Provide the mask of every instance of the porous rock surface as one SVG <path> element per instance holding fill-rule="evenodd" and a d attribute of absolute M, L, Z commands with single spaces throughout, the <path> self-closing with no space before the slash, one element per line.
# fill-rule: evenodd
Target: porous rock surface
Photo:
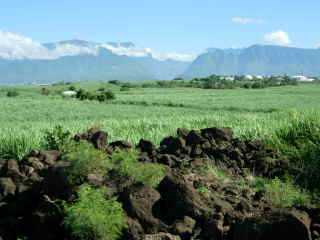
<path fill-rule="evenodd" d="M 195 130 L 177 129 L 177 136 L 170 136 L 163 139 L 159 147 L 144 138 L 135 146 L 140 152 L 139 161 L 158 163 L 166 165 L 166 175 L 157 188 L 152 188 L 141 184 L 133 183 L 116 175 L 106 178 L 92 174 L 88 176 L 88 183 L 94 186 L 106 185 L 122 204 L 126 214 L 127 227 L 124 231 L 122 239 L 131 240 L 177 240 L 272 240 L 313 240 L 320 239 L 320 209 L 299 208 L 278 209 L 273 207 L 261 193 L 256 192 L 248 187 L 240 187 L 232 180 L 232 176 L 245 178 L 251 174 L 264 177 L 272 177 L 281 176 L 288 168 L 288 162 L 275 151 L 266 147 L 264 143 L 258 140 L 241 140 L 234 137 L 231 128 L 207 128 L 199 131 Z M 63 217 L 56 202 L 60 200 L 71 201 L 74 197 L 74 189 L 69 183 L 64 171 L 69 164 L 60 159 L 61 152 L 56 151 L 33 151 L 20 161 L 12 160 L 2 160 L 0 166 L 0 240 L 16 240 L 20 236 L 27 236 L 27 239 L 46 239 L 50 240 L 73 239 L 63 227 Z M 126 149 L 134 148 L 132 144 L 125 141 L 108 142 L 108 134 L 98 129 L 92 129 L 87 132 L 75 136 L 75 141 L 86 140 L 107 154 L 112 154 L 117 148 Z M 230 179 L 220 179 L 215 176 L 202 174 L 203 166 L 218 166 L 230 175 Z M 198 191 L 201 186 L 206 192 Z"/>

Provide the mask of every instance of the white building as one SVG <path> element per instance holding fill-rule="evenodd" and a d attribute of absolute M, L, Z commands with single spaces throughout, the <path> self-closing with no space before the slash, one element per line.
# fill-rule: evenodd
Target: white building
<path fill-rule="evenodd" d="M 251 75 L 245 75 L 245 79 L 248 80 L 253 80 L 255 78 Z"/>
<path fill-rule="evenodd" d="M 314 80 L 314 79 L 306 77 L 307 76 L 299 75 L 295 75 L 297 76 L 292 76 L 291 78 L 300 82 L 313 82 Z"/>

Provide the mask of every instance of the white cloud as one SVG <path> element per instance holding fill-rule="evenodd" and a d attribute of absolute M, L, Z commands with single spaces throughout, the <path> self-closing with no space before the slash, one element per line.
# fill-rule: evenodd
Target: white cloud
<path fill-rule="evenodd" d="M 278 31 L 273 32 L 266 34 L 265 33 L 264 40 L 267 42 L 278 45 L 284 45 L 282 46 L 289 45 L 291 42 L 290 38 L 287 32 L 280 30 Z"/>
<path fill-rule="evenodd" d="M 196 56 L 192 54 L 179 53 L 173 52 L 168 53 L 160 52 L 155 51 L 150 48 L 146 48 L 128 47 L 128 48 L 120 46 L 120 43 L 118 47 L 117 45 L 116 47 L 108 44 L 103 44 L 99 46 L 109 50 L 113 53 L 118 55 L 122 55 L 134 57 L 142 57 L 151 56 L 156 59 L 162 61 L 170 59 L 172 60 L 185 61 L 190 61 L 194 60 Z"/>
<path fill-rule="evenodd" d="M 196 57 L 192 54 L 168 53 L 161 53 L 148 48 L 139 48 L 132 46 L 128 47 L 124 47 L 119 44 L 117 47 L 109 44 L 100 44 L 89 46 L 82 46 L 66 42 L 56 44 L 52 49 L 48 49 L 40 43 L 35 41 L 30 38 L 15 33 L 0 31 L 0 58 L 9 59 L 40 59 L 45 60 L 56 59 L 64 56 L 89 55 L 98 55 L 100 48 L 105 48 L 117 55 L 123 55 L 133 57 L 140 57 L 151 56 L 156 59 L 161 60 L 165 60 L 170 59 L 182 61 L 191 61 Z"/>
<path fill-rule="evenodd" d="M 73 56 L 86 54 L 87 55 L 97 55 L 98 53 L 98 49 L 96 48 L 92 48 L 88 47 L 80 46 L 69 44 L 58 44 L 54 50 L 50 51 L 50 54 L 53 59 L 65 56 Z"/>
<path fill-rule="evenodd" d="M 5 32 L 0 30 L 0 57 L 7 59 L 22 59 L 26 58 L 35 59 L 45 59 L 49 57 L 47 49 L 44 47 L 39 43 L 35 42 L 31 39 L 14 33 L 9 32 Z"/>
<path fill-rule="evenodd" d="M 5 32 L 0 30 L 0 57 L 7 59 L 43 59 L 56 59 L 63 56 L 71 56 L 83 54 L 97 54 L 97 49 L 93 49 L 88 47 L 82 47 L 74 45 L 68 44 L 58 44 L 55 49 L 51 50 L 48 49 L 41 44 L 27 37 L 14 33 L 9 32 Z"/>
<path fill-rule="evenodd" d="M 143 57 L 147 56 L 152 53 L 152 50 L 148 48 L 143 49 L 139 49 L 134 47 L 130 47 L 128 48 L 120 46 L 121 45 L 117 46 L 116 47 L 108 44 L 102 44 L 99 46 L 107 49 L 113 53 L 117 55 L 122 55 L 134 57 Z"/>
<path fill-rule="evenodd" d="M 262 24 L 264 21 L 262 19 L 258 19 L 245 17 L 234 17 L 231 19 L 233 23 L 245 25 L 250 24 Z"/>
<path fill-rule="evenodd" d="M 173 52 L 167 53 L 159 53 L 153 52 L 152 55 L 155 58 L 159 60 L 168 60 L 168 59 L 180 61 L 189 62 L 194 60 L 197 56 L 194 54 L 186 54 Z"/>

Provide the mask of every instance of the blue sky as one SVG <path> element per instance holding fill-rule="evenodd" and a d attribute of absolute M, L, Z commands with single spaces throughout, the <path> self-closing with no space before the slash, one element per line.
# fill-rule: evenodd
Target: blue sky
<path fill-rule="evenodd" d="M 112 41 L 131 41 L 140 46 L 148 47 L 162 51 L 172 51 L 192 53 L 197 53 L 209 47 L 227 48 L 232 47 L 242 47 L 254 44 L 279 44 L 293 46 L 313 48 L 320 46 L 320 33 L 318 26 L 320 19 L 320 0 L 314 0 L 301 1 L 295 0 L 223 0 L 137 0 L 118 0 L 114 1 L 102 0 L 51 0 L 2 0 L 0 7 L 0 30 L 17 33 L 39 42 L 48 42 L 76 38 L 101 42 Z"/>

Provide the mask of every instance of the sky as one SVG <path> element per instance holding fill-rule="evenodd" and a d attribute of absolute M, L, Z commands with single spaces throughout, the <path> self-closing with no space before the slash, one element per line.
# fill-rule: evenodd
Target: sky
<path fill-rule="evenodd" d="M 255 44 L 270 44 L 309 48 L 315 48 L 320 46 L 320 33 L 318 29 L 320 4 L 319 0 L 227 0 L 91 0 L 30 0 L 26 1 L 18 0 L 2 0 L 0 4 L 0 47 L 3 37 L 7 47 L 12 38 L 7 39 L 9 34 L 28 37 L 37 43 L 51 42 L 69 39 L 81 39 L 98 42 L 117 41 L 131 41 L 137 45 L 163 52 L 197 54 L 208 48 L 234 48 L 245 47 Z"/>

